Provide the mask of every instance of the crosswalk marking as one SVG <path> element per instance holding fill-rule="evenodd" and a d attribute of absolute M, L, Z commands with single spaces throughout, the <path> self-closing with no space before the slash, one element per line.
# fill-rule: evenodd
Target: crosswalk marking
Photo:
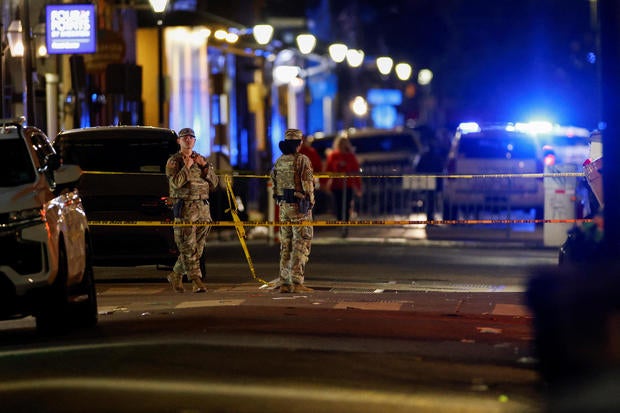
<path fill-rule="evenodd" d="M 208 300 L 192 301 L 188 301 L 182 302 L 175 306 L 176 309 L 188 308 L 216 307 L 221 306 L 237 306 L 242 304 L 246 299 L 229 299 L 231 300 L 223 299 L 220 300 Z"/>
<path fill-rule="evenodd" d="M 338 309 L 359 309 L 363 310 L 388 311 L 400 311 L 402 304 L 401 302 L 372 302 L 350 301 L 340 301 L 335 304 L 333 308 Z"/>

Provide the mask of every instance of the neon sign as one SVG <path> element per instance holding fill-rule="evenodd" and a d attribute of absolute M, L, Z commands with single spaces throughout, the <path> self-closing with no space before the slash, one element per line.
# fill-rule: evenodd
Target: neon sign
<path fill-rule="evenodd" d="M 94 53 L 96 50 L 96 10 L 94 4 L 55 4 L 46 6 L 46 45 L 48 54 L 77 54 Z"/>

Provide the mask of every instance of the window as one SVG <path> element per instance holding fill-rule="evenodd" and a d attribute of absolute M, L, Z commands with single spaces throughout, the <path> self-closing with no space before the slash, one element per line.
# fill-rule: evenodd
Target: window
<path fill-rule="evenodd" d="M 11 187 L 34 182 L 36 178 L 36 173 L 26 145 L 23 139 L 19 139 L 16 134 L 16 139 L 6 139 L 0 140 L 0 187 Z"/>
<path fill-rule="evenodd" d="M 79 165 L 84 171 L 132 172 L 164 173 L 166 161 L 171 154 L 177 152 L 178 148 L 174 135 L 170 134 L 137 132 L 133 130 L 119 130 L 117 131 L 109 131 L 104 134 L 91 131 L 87 131 L 58 136 L 56 144 L 62 157 L 65 162 Z"/>

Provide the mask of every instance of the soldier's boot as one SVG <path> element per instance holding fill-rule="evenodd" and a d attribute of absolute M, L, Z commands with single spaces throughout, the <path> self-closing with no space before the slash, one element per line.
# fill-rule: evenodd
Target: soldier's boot
<path fill-rule="evenodd" d="M 293 290 L 293 286 L 286 284 L 282 284 L 279 289 L 280 293 L 291 293 L 295 290 Z"/>
<path fill-rule="evenodd" d="M 196 278 L 192 280 L 193 292 L 194 293 L 199 293 L 206 292 L 207 290 L 206 286 L 204 284 L 201 280 L 200 278 Z"/>
<path fill-rule="evenodd" d="M 167 279 L 171 285 L 174 291 L 178 293 L 182 293 L 185 291 L 183 285 L 182 278 L 183 276 L 174 272 L 170 272 L 172 273 L 168 274 Z"/>
<path fill-rule="evenodd" d="M 306 292 L 314 292 L 315 290 L 302 284 L 295 284 L 294 287 L 294 291 L 295 293 Z"/>

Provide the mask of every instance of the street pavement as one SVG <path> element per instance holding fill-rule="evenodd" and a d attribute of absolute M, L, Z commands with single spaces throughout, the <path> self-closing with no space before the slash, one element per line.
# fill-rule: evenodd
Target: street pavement
<path fill-rule="evenodd" d="M 334 308 L 355 308 L 380 311 L 424 312 L 472 317 L 501 317 L 532 318 L 523 301 L 524 287 L 465 284 L 454 284 L 448 285 L 421 281 L 414 283 L 352 282 L 311 280 L 306 283 L 317 291 L 311 297 L 319 297 Z M 511 246 L 517 248 L 535 245 L 542 240 L 541 230 L 519 234 L 507 238 L 504 229 L 497 230 L 482 228 L 433 228 L 429 230 L 422 227 L 385 227 L 381 228 L 361 226 L 350 228 L 347 238 L 343 238 L 339 227 L 316 227 L 313 244 L 331 245 L 360 243 L 381 245 L 385 244 L 404 243 L 435 246 L 439 248 L 458 245 L 474 247 L 485 246 Z M 267 279 L 269 286 L 251 278 L 248 283 L 234 284 L 207 285 L 211 293 L 226 294 L 236 300 L 242 299 L 243 305 L 261 306 L 285 303 L 289 306 L 316 306 L 303 294 L 284 294 L 276 298 L 255 292 L 272 290 L 277 280 Z M 136 267 L 97 267 L 95 273 L 98 283 L 122 282 L 166 283 L 167 269 L 159 269 L 153 266 Z M 240 242 L 233 230 L 219 231 L 210 234 L 209 244 L 239 246 Z M 263 231 L 258 236 L 250 231 L 250 238 L 245 241 L 248 245 L 269 243 Z M 407 297 L 416 297 L 407 302 Z"/>
<path fill-rule="evenodd" d="M 151 399 L 160 403 L 149 411 L 179 411 L 179 399 L 191 411 L 277 411 L 490 412 L 544 412 L 544 400 L 532 347 L 532 317 L 523 301 L 523 287 L 449 283 L 419 280 L 415 282 L 307 279 L 314 292 L 281 294 L 271 278 L 268 285 L 241 275 L 230 282 L 206 280 L 208 292 L 193 295 L 187 282 L 185 294 L 174 293 L 165 279 L 169 269 L 152 266 L 131 267 L 95 267 L 100 320 L 98 329 L 66 338 L 74 344 L 44 351 L 45 365 L 59 372 L 68 363 L 85 377 L 98 377 L 92 383 L 83 379 L 60 383 L 85 394 L 75 411 L 101 398 L 101 388 L 107 389 L 104 407 L 132 406 L 134 412 Z M 457 240 L 431 240 L 396 234 L 399 229 L 377 233 L 358 227 L 343 239 L 336 228 L 317 233 L 315 244 L 362 243 L 428 243 L 439 248 L 463 241 Z M 56 386 L 59 382 L 44 378 L 34 382 L 28 372 L 39 372 L 40 359 L 28 371 L 22 360 L 31 353 L 7 352 L 0 363 L 11 375 L 11 388 L 19 391 L 4 400 L 10 407 L 24 403 L 17 386 Z M 34 339 L 21 329 L 0 331 L 5 347 Z M 214 233 L 209 242 L 239 248 L 239 239 Z M 265 244 L 268 240 L 254 237 L 248 244 Z M 42 398 L 40 393 L 28 391 L 28 398 Z M 168 381 L 158 383 L 156 375 L 163 375 Z M 224 394 L 231 397 L 218 404 Z M 96 389 L 91 398 L 87 390 Z M 117 382 L 120 373 L 126 380 Z"/>
<path fill-rule="evenodd" d="M 138 267 L 96 267 L 95 274 L 100 292 L 100 313 L 105 314 L 133 306 L 132 312 L 157 312 L 159 301 L 143 297 L 165 295 L 174 297 L 176 309 L 205 309 L 220 308 L 247 314 L 259 312 L 263 315 L 296 310 L 312 315 L 313 322 L 286 322 L 291 319 L 286 317 L 279 323 L 269 323 L 271 331 L 299 334 L 312 333 L 313 329 L 325 335 L 348 335 L 403 340 L 428 340 L 429 329 L 418 329 L 410 320 L 422 318 L 429 321 L 433 340 L 448 341 L 464 344 L 462 353 L 465 358 L 486 358 L 490 361 L 532 367 L 536 362 L 531 350 L 531 315 L 523 300 L 523 287 L 512 285 L 500 285 L 441 283 L 425 280 L 413 282 L 373 282 L 309 279 L 305 283 L 316 291 L 309 293 L 279 294 L 276 280 L 267 278 L 268 285 L 250 278 L 243 281 L 214 283 L 207 277 L 208 294 L 191 294 L 191 284 L 186 280 L 186 293 L 174 295 L 165 278 L 169 270 L 148 266 Z M 431 242 L 439 247 L 452 245 L 459 240 L 426 240 L 415 237 L 397 237 L 393 230 L 369 232 L 362 227 L 350 232 L 347 238 L 340 237 L 338 228 L 330 228 L 315 237 L 314 244 L 362 243 Z M 238 247 L 239 241 L 229 237 L 219 237 L 212 234 L 210 242 Z M 427 346 L 424 351 L 437 356 L 446 349 L 440 346 Z M 331 323 L 332 318 L 347 319 L 351 314 L 356 314 L 349 323 Z M 446 327 L 445 320 L 467 326 L 463 329 Z M 265 243 L 266 239 L 249 239 L 248 244 Z M 253 325 L 242 324 L 240 328 L 253 329 Z M 127 301 L 133 295 L 140 302 Z M 511 340 L 518 343 L 512 346 L 505 343 Z M 483 347 L 474 345 L 483 343 Z"/>

